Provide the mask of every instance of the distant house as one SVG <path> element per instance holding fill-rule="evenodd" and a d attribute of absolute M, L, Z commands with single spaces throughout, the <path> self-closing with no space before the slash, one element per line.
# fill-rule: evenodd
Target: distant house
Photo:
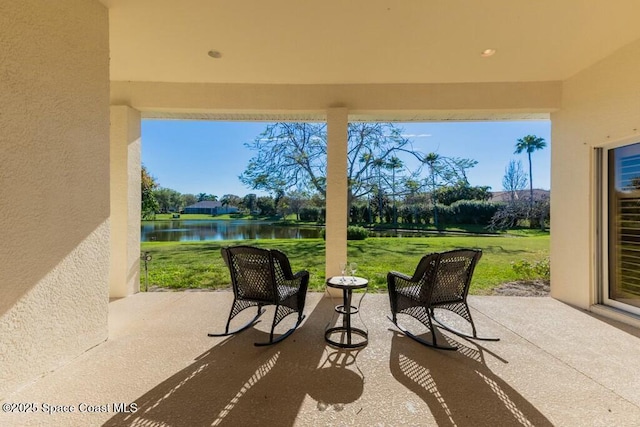
<path fill-rule="evenodd" d="M 200 214 L 217 215 L 222 214 L 233 213 L 238 212 L 238 208 L 234 206 L 223 206 L 221 202 L 217 201 L 200 201 L 195 204 L 188 206 L 184 208 L 182 213 L 187 214 Z"/>

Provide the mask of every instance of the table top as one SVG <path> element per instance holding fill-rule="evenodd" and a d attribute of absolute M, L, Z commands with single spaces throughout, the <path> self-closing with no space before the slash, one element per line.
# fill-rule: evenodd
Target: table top
<path fill-rule="evenodd" d="M 366 288 L 368 285 L 368 280 L 364 278 L 355 276 L 333 276 L 326 281 L 326 285 L 333 288 L 344 289 L 357 289 Z"/>

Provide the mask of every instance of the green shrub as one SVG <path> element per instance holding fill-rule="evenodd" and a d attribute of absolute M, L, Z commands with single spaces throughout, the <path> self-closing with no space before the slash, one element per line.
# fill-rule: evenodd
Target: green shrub
<path fill-rule="evenodd" d="M 301 209 L 299 213 L 299 217 L 301 221 L 310 222 L 319 222 L 321 217 L 321 212 L 319 208 L 315 207 L 306 207 Z"/>
<path fill-rule="evenodd" d="M 359 226 L 347 226 L 347 240 L 365 240 L 369 235 L 369 231 L 363 227 Z M 321 235 L 323 239 L 326 239 L 326 229 L 321 229 Z"/>
<path fill-rule="evenodd" d="M 490 202 L 475 200 L 459 200 L 450 205 L 437 204 L 436 207 L 440 224 L 467 224 L 486 225 L 490 223 L 491 219 L 500 207 L 501 204 Z"/>
<path fill-rule="evenodd" d="M 550 280 L 550 260 L 548 257 L 541 260 L 534 261 L 533 263 L 528 260 L 522 259 L 524 260 L 516 261 L 511 263 L 512 268 L 519 277 L 526 279 L 538 279 Z"/>
<path fill-rule="evenodd" d="M 497 203 L 475 200 L 460 200 L 453 203 L 451 207 L 454 212 L 455 221 L 460 224 L 466 224 L 487 225 L 490 221 L 501 205 Z"/>
<path fill-rule="evenodd" d="M 359 226 L 348 226 L 347 229 L 347 240 L 364 240 L 368 237 L 369 233 L 368 230 L 363 227 Z"/>
<path fill-rule="evenodd" d="M 454 210 L 451 206 L 440 204 L 436 204 L 436 210 L 437 214 L 438 224 L 441 228 L 445 224 L 455 224 L 455 214 Z M 434 225 L 435 223 L 435 215 L 434 217 Z"/>

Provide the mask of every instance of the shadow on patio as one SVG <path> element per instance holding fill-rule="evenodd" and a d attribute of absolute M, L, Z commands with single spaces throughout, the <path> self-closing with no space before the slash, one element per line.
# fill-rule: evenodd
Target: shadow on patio
<path fill-rule="evenodd" d="M 434 350 L 425 358 L 424 348 L 407 339 L 399 332 L 395 332 L 392 341 L 390 364 L 390 369 L 394 378 L 426 402 L 438 425 L 453 425 L 548 426 L 552 425 L 546 417 L 521 395 L 487 367 L 484 355 L 485 351 L 505 363 L 509 363 L 479 345 L 469 344 L 444 337 L 448 344 L 459 348 L 456 352 Z"/>
<path fill-rule="evenodd" d="M 105 426 L 140 425 L 170 425 L 174 426 L 219 425 L 241 426 L 254 425 L 294 425 L 305 396 L 309 396 L 317 402 L 317 410 L 323 411 L 333 406 L 338 408 L 355 401 L 362 395 L 364 379 L 356 361 L 357 351 L 338 351 L 326 347 L 321 339 L 305 339 L 306 336 L 321 337 L 324 325 L 330 320 L 331 308 L 329 299 L 322 299 L 305 321 L 303 327 L 282 343 L 267 347 L 255 347 L 252 343 L 268 341 L 268 331 L 254 328 L 224 340 L 201 355 L 190 365 L 136 399 L 138 411 L 132 414 L 121 413 L 110 419 Z M 273 310 L 271 306 L 256 327 L 268 327 Z M 280 325 L 279 330 L 286 330 L 289 325 Z M 214 325 L 221 329 L 223 323 Z M 295 316 L 287 319 L 293 321 Z"/>
<path fill-rule="evenodd" d="M 384 426 L 407 425 L 600 425 L 633 426 L 640 418 L 640 366 L 640 338 L 550 298 L 469 297 L 478 330 L 502 338 L 499 342 L 474 343 L 451 337 L 460 348 L 456 353 L 426 348 L 396 332 L 387 318 L 388 297 L 382 294 L 366 295 L 362 304 L 362 318 L 369 331 L 369 345 L 360 351 L 337 351 L 325 345 L 322 332 L 333 315 L 332 301 L 315 292 L 308 295 L 307 319 L 291 337 L 276 346 L 257 348 L 252 343 L 264 339 L 270 323 L 268 310 L 264 321 L 235 337 L 209 338 L 206 333 L 223 329 L 232 298 L 229 292 L 179 292 L 139 294 L 110 303 L 110 340 L 9 397 L 6 401 L 78 406 L 82 403 L 105 406 L 108 412 L 83 412 L 48 414 L 0 414 L 0 425 L 198 426 L 203 425 L 373 425 Z M 114 403 L 135 404 L 136 411 L 114 413 Z"/>

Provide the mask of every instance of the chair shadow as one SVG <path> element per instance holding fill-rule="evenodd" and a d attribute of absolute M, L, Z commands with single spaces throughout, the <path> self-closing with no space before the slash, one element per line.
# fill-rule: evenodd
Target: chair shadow
<path fill-rule="evenodd" d="M 361 397 L 363 386 L 363 377 L 358 377 L 350 367 L 349 355 L 332 356 L 323 339 L 324 329 L 333 309 L 327 298 L 322 298 L 304 322 L 288 339 L 272 346 L 254 347 L 254 342 L 268 340 L 268 333 L 254 327 L 226 339 L 198 357 L 192 364 L 168 378 L 135 400 L 138 410 L 134 413 L 119 413 L 107 421 L 104 426 L 136 426 L 159 425 L 184 426 L 211 426 L 294 425 L 304 399 L 308 395 L 317 401 L 319 411 L 325 410 L 331 405 L 337 410 Z M 271 311 L 262 316 L 271 317 Z M 219 329 L 225 325 L 215 325 Z"/>
<path fill-rule="evenodd" d="M 430 410 L 438 425 L 475 426 L 553 426 L 551 422 L 529 402 L 508 384 L 489 369 L 485 362 L 484 353 L 487 352 L 506 363 L 496 355 L 470 342 L 466 343 L 451 339 L 446 334 L 438 337 L 458 347 L 458 351 L 446 351 L 427 348 L 394 330 L 390 358 L 390 369 L 393 377 L 427 403 Z"/>

